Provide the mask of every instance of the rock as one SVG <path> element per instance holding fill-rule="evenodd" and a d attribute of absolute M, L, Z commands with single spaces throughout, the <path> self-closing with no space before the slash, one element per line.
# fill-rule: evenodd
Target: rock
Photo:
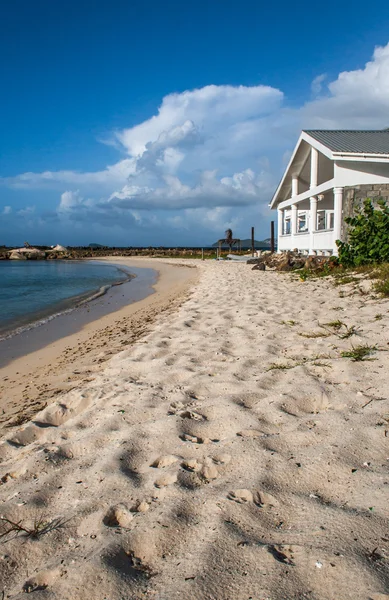
<path fill-rule="evenodd" d="M 279 271 L 288 271 L 292 270 L 292 266 L 290 263 L 290 259 L 288 258 L 286 258 L 276 266 L 276 270 Z"/>
<path fill-rule="evenodd" d="M 118 504 L 110 508 L 107 513 L 103 520 L 104 524 L 111 527 L 115 527 L 119 526 L 121 527 L 128 528 L 130 524 L 134 517 L 124 504 Z"/>
<path fill-rule="evenodd" d="M 262 263 L 255 264 L 252 268 L 252 270 L 254 270 L 265 271 L 266 269 L 265 263 L 262 262 Z"/>

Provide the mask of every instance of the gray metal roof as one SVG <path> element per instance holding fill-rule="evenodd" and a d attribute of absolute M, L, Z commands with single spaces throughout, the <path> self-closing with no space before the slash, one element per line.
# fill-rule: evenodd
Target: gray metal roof
<path fill-rule="evenodd" d="M 310 136 L 334 152 L 344 153 L 377 154 L 389 154 L 389 131 L 383 130 L 303 130 Z"/>

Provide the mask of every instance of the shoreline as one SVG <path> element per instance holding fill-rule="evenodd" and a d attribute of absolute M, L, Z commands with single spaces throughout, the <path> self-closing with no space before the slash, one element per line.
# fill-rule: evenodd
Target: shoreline
<path fill-rule="evenodd" d="M 24 333 L 26 331 L 39 327 L 49 321 L 64 314 L 69 313 L 83 305 L 90 303 L 109 292 L 111 288 L 122 285 L 129 282 L 136 276 L 125 270 L 118 265 L 112 264 L 116 267 L 118 271 L 126 276 L 122 279 L 115 279 L 110 283 L 106 283 L 98 288 L 94 288 L 58 301 L 47 307 L 23 315 L 19 315 L 13 322 L 0 323 L 0 344 L 5 340 Z M 73 262 L 92 262 L 87 259 L 86 261 L 71 261 Z"/>
<path fill-rule="evenodd" d="M 74 309 L 69 313 L 57 316 L 46 324 L 4 340 L 0 341 L 3 350 L 0 368 L 0 432 L 7 426 L 23 423 L 59 394 L 76 386 L 95 369 L 95 363 L 100 364 L 124 348 L 140 335 L 159 313 L 178 303 L 196 277 L 196 270 L 155 259 L 114 257 L 100 257 L 96 260 L 135 270 L 138 285 L 131 287 L 134 279 L 110 288 L 107 293 Z M 130 341 L 124 339 L 130 333 Z M 127 290 L 127 294 L 120 293 Z"/>
<path fill-rule="evenodd" d="M 4 596 L 19 598 L 22 590 L 34 588 L 39 597 L 147 600 L 164 598 L 238 600 L 260 598 L 334 600 L 380 600 L 386 598 L 389 551 L 388 471 L 389 401 L 387 392 L 389 300 L 375 297 L 365 277 L 338 285 L 331 277 L 302 282 L 290 274 L 253 270 L 250 265 L 212 261 L 188 263 L 199 269 L 180 269 L 188 276 L 184 282 L 172 264 L 151 263 L 162 272 L 157 287 L 171 274 L 178 278 L 162 301 L 159 292 L 143 300 L 144 310 L 118 319 L 88 338 L 82 347 L 70 346 L 69 357 L 52 364 L 46 376 L 53 378 L 58 367 L 70 377 L 49 394 L 50 404 L 38 413 L 30 405 L 31 422 L 8 429 L 0 442 L 0 502 L 6 554 L 0 564 Z M 6 524 L 15 523 L 30 528 L 43 517 L 51 527 L 36 539 L 27 539 Z M 350 351 L 359 345 L 370 349 L 367 359 L 356 361 Z"/>
<path fill-rule="evenodd" d="M 78 302 L 69 308 L 53 314 L 44 319 L 32 323 L 13 335 L 6 336 L 0 340 L 0 369 L 6 366 L 18 358 L 22 358 L 63 338 L 77 333 L 89 324 L 147 297 L 155 292 L 153 286 L 156 282 L 158 276 L 155 269 L 132 266 L 133 275 L 118 285 L 110 285 L 104 293 L 95 293 L 88 299 Z"/>

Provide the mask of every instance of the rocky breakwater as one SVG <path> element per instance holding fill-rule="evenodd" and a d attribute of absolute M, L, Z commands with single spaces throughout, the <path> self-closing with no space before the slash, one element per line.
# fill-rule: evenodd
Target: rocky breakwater
<path fill-rule="evenodd" d="M 292 271 L 300 269 L 321 270 L 326 264 L 330 268 L 336 267 L 337 263 L 336 258 L 332 257 L 316 256 L 305 256 L 297 252 L 290 251 L 279 254 L 264 252 L 261 256 L 247 260 L 247 263 L 253 265 L 252 270 L 261 270 Z"/>
<path fill-rule="evenodd" d="M 11 260 L 45 260 L 46 256 L 45 252 L 33 247 L 28 247 L 26 248 L 22 248 L 11 250 L 8 257 Z"/>

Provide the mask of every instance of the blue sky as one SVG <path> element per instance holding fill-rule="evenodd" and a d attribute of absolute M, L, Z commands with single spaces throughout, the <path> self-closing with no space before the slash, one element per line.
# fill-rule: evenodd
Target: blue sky
<path fill-rule="evenodd" d="M 231 226 L 236 236 L 248 238 L 253 224 L 258 238 L 268 237 L 271 215 L 267 206 L 301 128 L 381 128 L 389 126 L 389 5 L 380 0 L 365 4 L 328 0 L 323 7 L 304 0 L 300 4 L 218 1 L 88 1 L 59 3 L 48 0 L 27 1 L 15 0 L 0 9 L 0 243 L 79 244 L 98 242 L 113 245 L 201 245 L 211 243 Z"/>

